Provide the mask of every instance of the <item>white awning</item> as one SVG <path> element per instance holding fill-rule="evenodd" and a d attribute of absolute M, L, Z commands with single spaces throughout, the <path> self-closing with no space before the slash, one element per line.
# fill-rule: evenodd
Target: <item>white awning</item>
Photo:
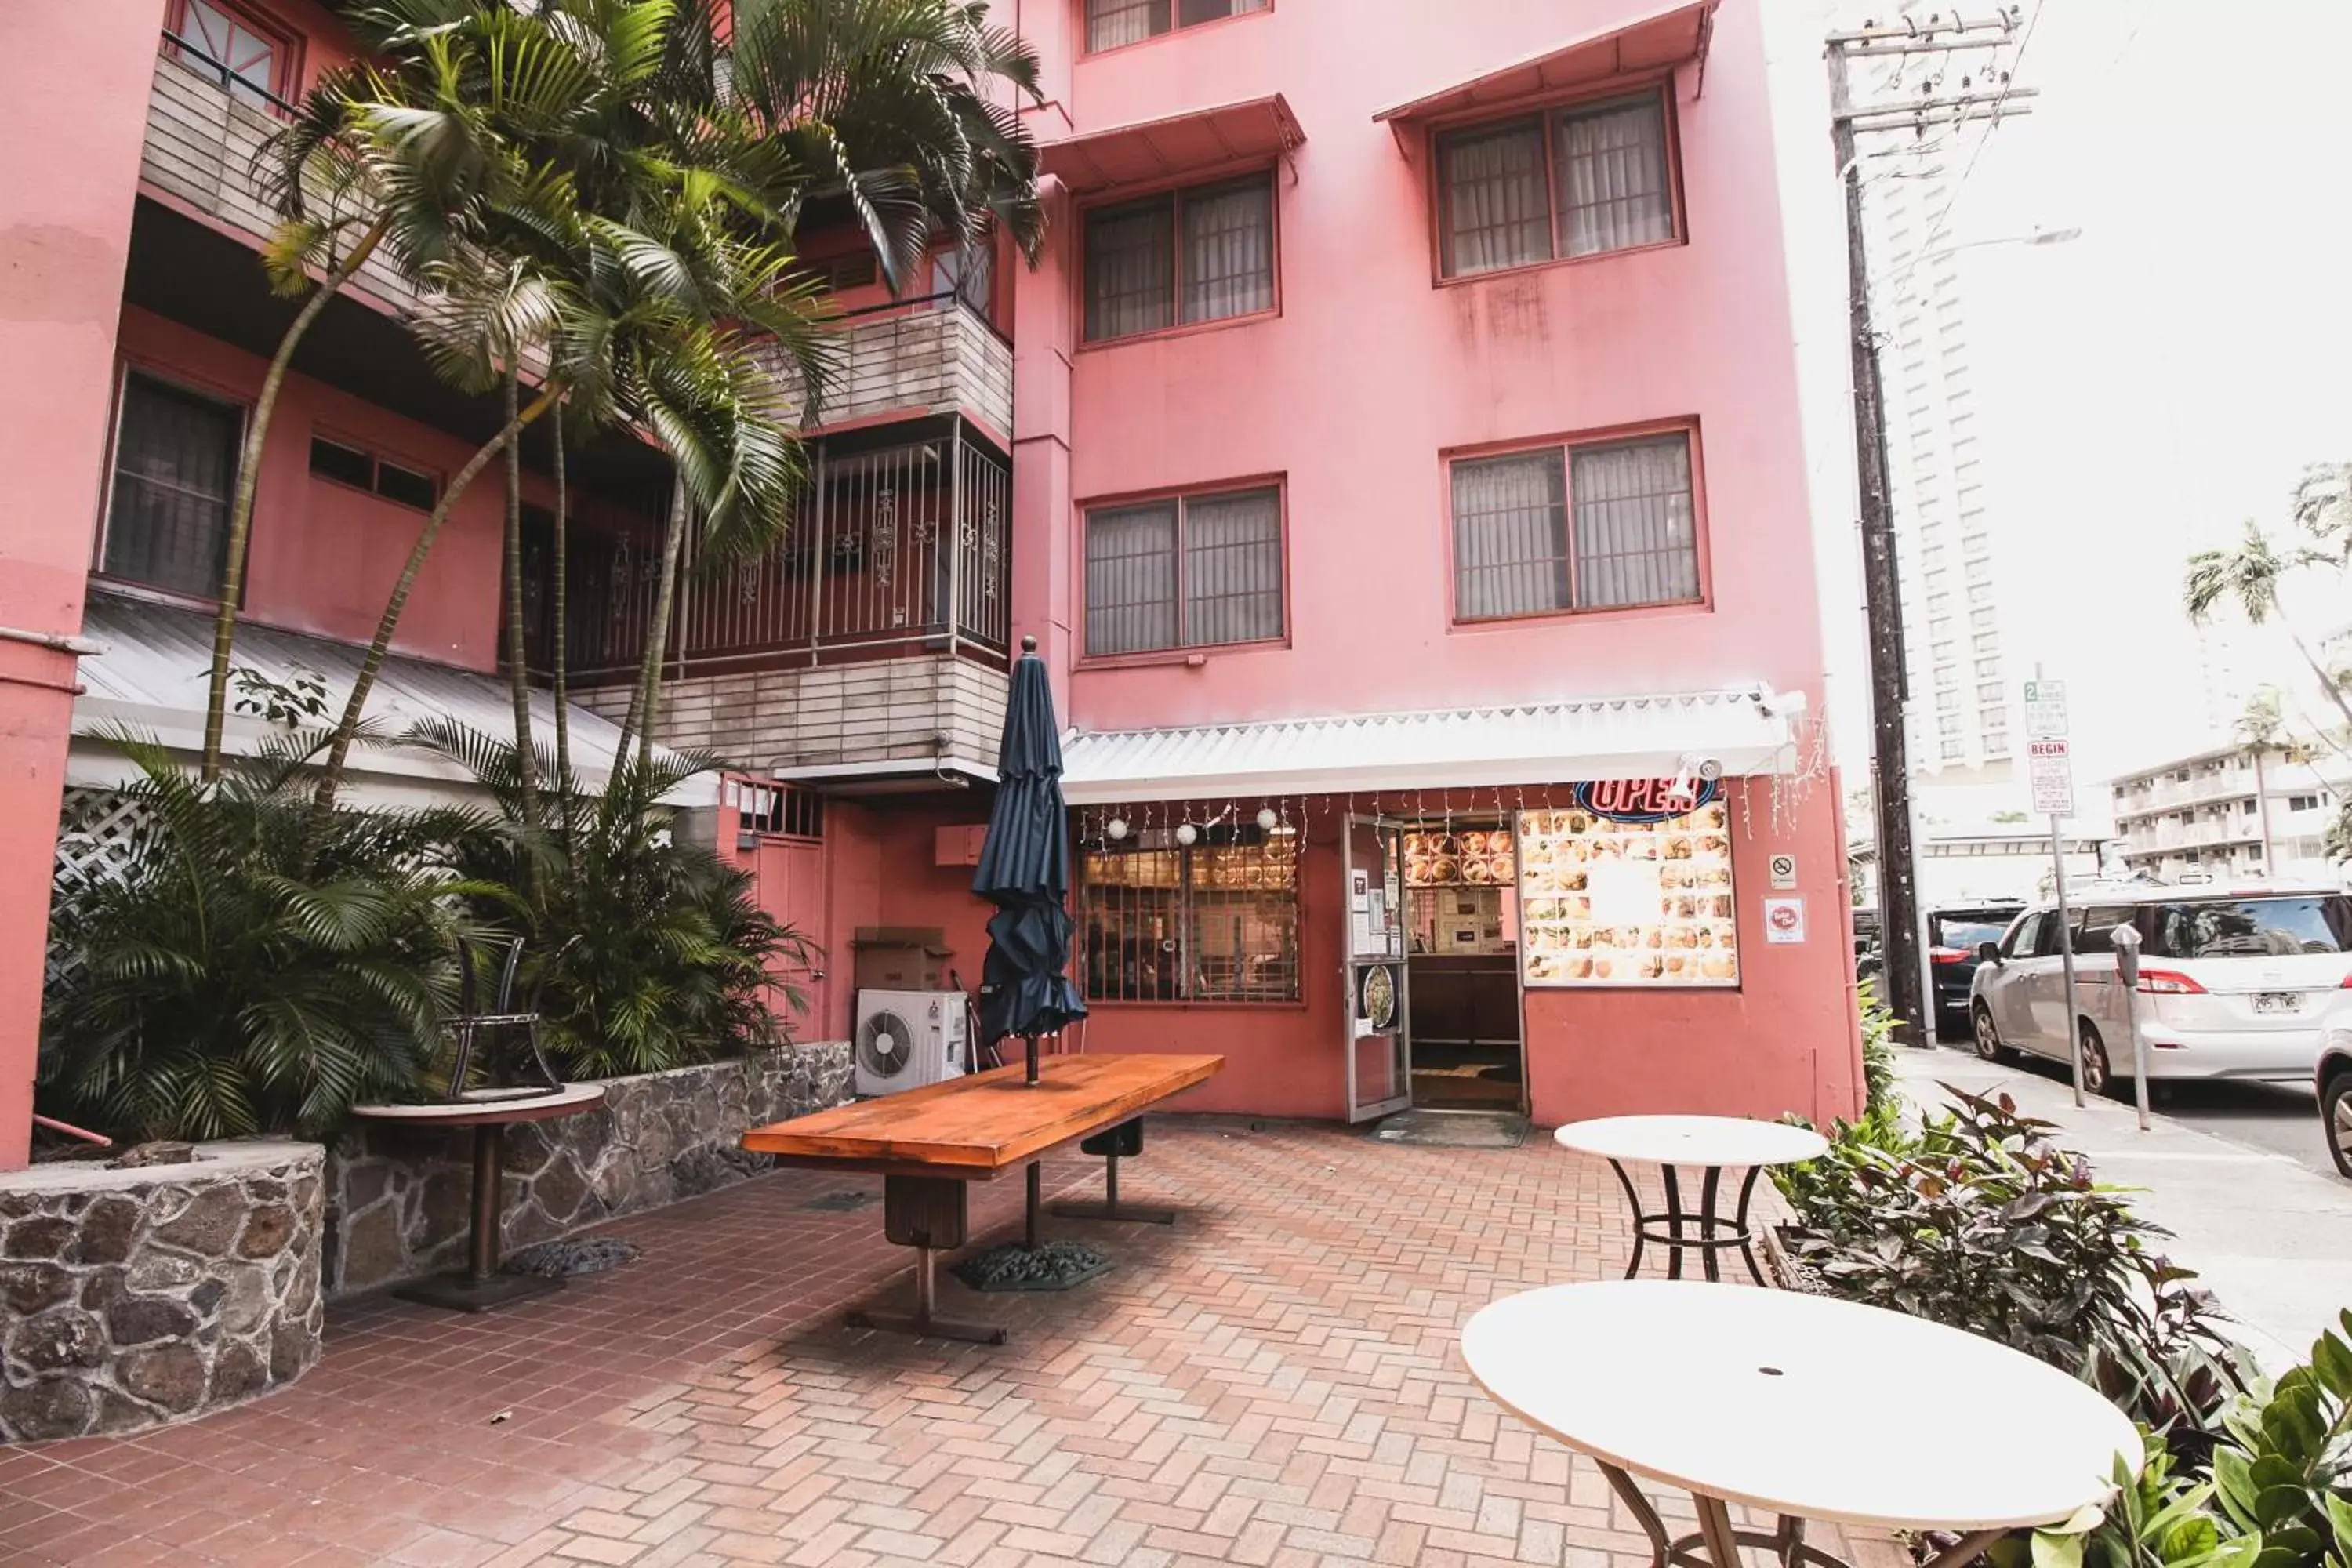
<path fill-rule="evenodd" d="M 1792 765 L 1792 724 L 1806 704 L 1802 696 L 1756 686 L 1706 692 L 1578 700 L 1541 705 L 1272 721 L 1228 725 L 1108 732 L 1071 731 L 1064 738 L 1064 793 L 1072 805 L 1261 795 L 1570 783 L 1593 779 L 1666 777 L 1711 759 L 1728 775 L 1769 773 Z"/>
<path fill-rule="evenodd" d="M 86 691 L 75 701 L 68 783 L 89 788 L 124 783 L 133 770 L 107 735 L 124 729 L 190 755 L 200 753 L 213 626 L 211 615 L 98 592 L 88 600 L 83 634 L 107 650 L 80 658 L 78 676 Z M 495 737 L 512 736 L 511 699 L 504 678 L 401 657 L 386 658 L 367 706 L 370 719 L 395 736 L 425 719 L 446 718 Z M 233 664 L 285 686 L 300 675 L 315 675 L 325 686 L 326 724 L 341 715 L 365 650 L 339 641 L 243 623 L 237 630 Z M 479 797 L 469 774 L 455 763 L 414 746 L 362 745 L 352 752 L 350 798 L 367 805 L 421 805 Z M 600 788 L 609 776 L 619 738 L 618 726 L 573 704 L 568 716 L 572 765 L 584 785 Z M 226 720 L 224 748 L 230 755 L 249 755 L 285 728 L 233 710 Z M 718 802 L 718 777 L 705 773 L 671 794 L 673 806 L 707 806 Z M 552 744 L 554 705 L 548 692 L 532 693 L 534 732 L 543 745 Z"/>

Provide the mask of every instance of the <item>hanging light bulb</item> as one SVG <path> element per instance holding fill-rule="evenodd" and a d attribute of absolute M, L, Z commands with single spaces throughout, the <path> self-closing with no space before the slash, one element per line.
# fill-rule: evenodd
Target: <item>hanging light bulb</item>
<path fill-rule="evenodd" d="M 1175 829 L 1174 836 L 1180 845 L 1189 847 L 1194 844 L 1198 837 L 1198 830 L 1192 823 L 1181 823 Z"/>
<path fill-rule="evenodd" d="M 1129 830 L 1129 825 L 1123 817 L 1112 816 L 1107 824 L 1105 831 L 1108 838 L 1113 841 L 1120 841 L 1126 838 Z"/>
<path fill-rule="evenodd" d="M 1276 812 L 1270 806 L 1262 806 L 1256 814 L 1255 820 L 1260 830 L 1269 833 L 1273 832 L 1279 824 L 1280 819 Z"/>

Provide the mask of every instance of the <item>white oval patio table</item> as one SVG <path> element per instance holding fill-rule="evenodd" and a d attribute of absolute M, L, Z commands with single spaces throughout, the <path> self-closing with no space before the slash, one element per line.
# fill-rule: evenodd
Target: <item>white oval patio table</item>
<path fill-rule="evenodd" d="M 354 1106 L 352 1116 L 381 1124 L 441 1129 L 469 1128 L 472 1135 L 472 1196 L 467 1267 L 462 1271 L 435 1276 L 395 1289 L 394 1297 L 466 1312 L 484 1312 L 563 1287 L 562 1279 L 499 1272 L 499 1204 L 502 1188 L 502 1131 L 506 1125 L 584 1113 L 605 1100 L 605 1087 L 597 1083 L 572 1083 L 558 1089 L 495 1089 L 470 1091 L 461 1100 L 439 1102 Z"/>
<path fill-rule="evenodd" d="M 1596 1461 L 1650 1539 L 1658 1568 L 1739 1568 L 1738 1546 L 1756 1546 L 1819 1568 L 1843 1568 L 1834 1557 L 1803 1542 L 1805 1521 L 1916 1531 L 1958 1531 L 1963 1538 L 1927 1568 L 1958 1568 L 2009 1531 L 2059 1522 L 2109 1498 L 2118 1456 L 2136 1472 L 2142 1450 L 2131 1422 L 2087 1384 L 1997 1342 L 1888 1310 L 1789 1291 L 1652 1279 L 1570 1284 L 1509 1296 L 1476 1312 L 1463 1328 L 1462 1350 L 1473 1377 L 1501 1406 Z M 1939 1389 L 1932 1452 L 1891 1438 L 1866 1395 L 1892 1372 L 1908 1387 Z M 1702 1526 L 1696 1534 L 1671 1540 L 1633 1475 L 1690 1491 Z M 1734 1531 L 1726 1505 L 1734 1501 L 1781 1516 L 1777 1534 Z"/>
<path fill-rule="evenodd" d="M 1748 1218 L 1754 1187 L 1764 1167 L 1814 1159 L 1828 1151 L 1827 1140 L 1809 1128 L 1738 1118 L 1694 1115 L 1634 1115 L 1577 1121 L 1556 1129 L 1555 1139 L 1562 1147 L 1606 1159 L 1621 1184 L 1632 1211 L 1634 1240 L 1625 1279 L 1632 1279 L 1639 1270 L 1645 1243 L 1655 1242 L 1668 1248 L 1668 1278 L 1681 1279 L 1685 1250 L 1699 1251 L 1707 1280 L 1719 1279 L 1718 1252 L 1737 1247 L 1757 1285 L 1766 1282 L 1753 1249 Z M 1663 1213 L 1644 1213 L 1626 1163 L 1658 1164 L 1663 1170 L 1666 1206 Z M 1716 1213 L 1722 1171 L 1746 1167 L 1734 1216 Z M 1695 1215 L 1684 1209 L 1677 1168 L 1685 1164 L 1704 1168 L 1699 1209 Z"/>

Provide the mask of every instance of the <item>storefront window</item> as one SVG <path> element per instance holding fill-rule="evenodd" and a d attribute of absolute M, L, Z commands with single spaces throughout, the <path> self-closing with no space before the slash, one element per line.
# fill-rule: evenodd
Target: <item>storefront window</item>
<path fill-rule="evenodd" d="M 1298 999 L 1297 837 L 1263 831 L 1254 828 L 1205 828 L 1192 847 L 1177 844 L 1172 829 L 1146 829 L 1121 842 L 1095 847 L 1083 854 L 1081 868 L 1081 955 L 1087 998 L 1098 1002 L 1295 1002 Z"/>
<path fill-rule="evenodd" d="M 1524 812 L 1520 816 L 1518 850 L 1524 983 L 1530 987 L 1638 987 L 1736 986 L 1738 972 L 1727 816 L 1723 803 L 1715 800 L 1664 821 L 1618 821 L 1584 808 Z"/>

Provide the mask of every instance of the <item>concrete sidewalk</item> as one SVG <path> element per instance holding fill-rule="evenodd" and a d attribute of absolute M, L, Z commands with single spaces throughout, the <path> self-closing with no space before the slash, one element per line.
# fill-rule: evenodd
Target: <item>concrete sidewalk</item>
<path fill-rule="evenodd" d="M 2233 1331 L 2273 1373 L 2305 1359 L 2313 1342 L 2352 1300 L 2352 1184 L 2316 1173 L 2283 1156 L 2261 1152 L 2154 1114 L 2149 1131 L 2139 1131 L 2130 1105 L 2095 1097 L 2077 1110 L 2067 1084 L 2024 1068 L 1984 1062 L 1970 1055 L 1941 1049 L 1899 1052 L 1900 1085 L 1915 1104 L 1941 1105 L 1940 1082 L 1977 1094 L 2007 1092 L 2023 1113 L 2058 1124 L 2061 1142 L 2088 1156 L 2103 1182 L 2144 1189 L 2134 1208 L 2179 1238 L 2167 1248 L 2175 1260 L 2196 1270 L 2235 1321 Z"/>

